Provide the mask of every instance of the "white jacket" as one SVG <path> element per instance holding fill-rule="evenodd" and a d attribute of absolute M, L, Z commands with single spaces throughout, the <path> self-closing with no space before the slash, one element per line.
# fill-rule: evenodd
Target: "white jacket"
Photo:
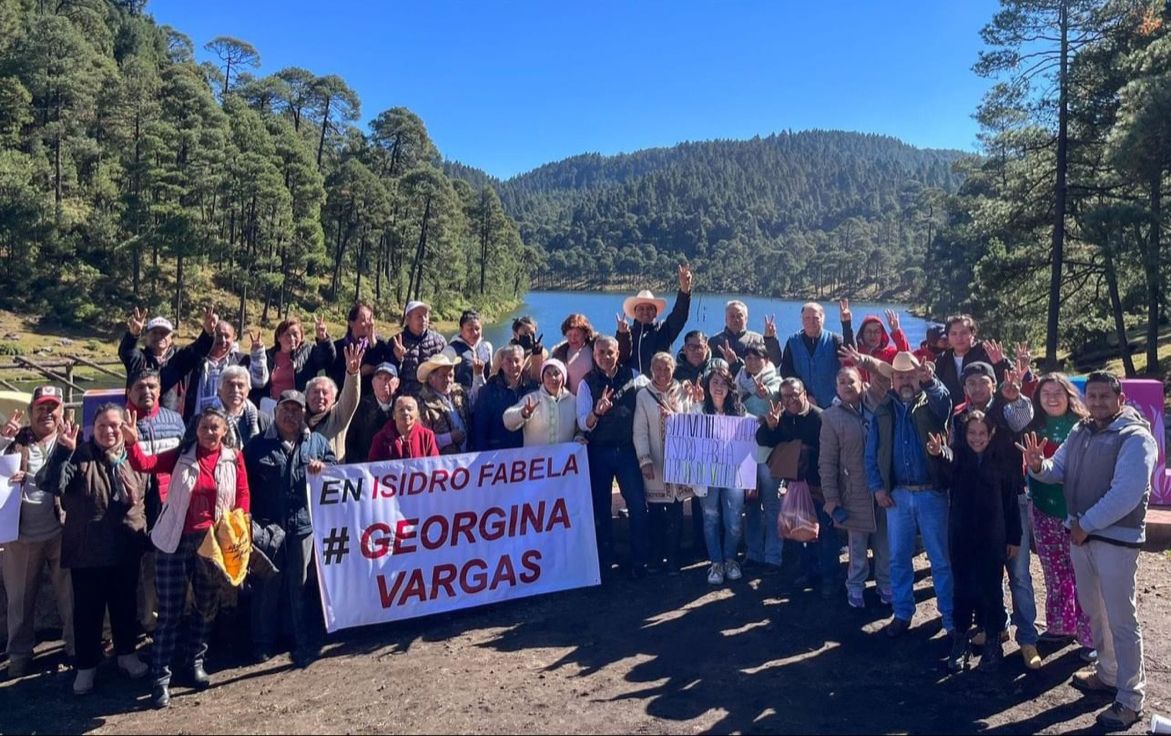
<path fill-rule="evenodd" d="M 503 423 L 511 432 L 523 428 L 524 447 L 571 442 L 579 435 L 576 420 L 576 400 L 574 395 L 563 388 L 559 396 L 554 397 L 542 386 L 538 391 L 531 393 L 520 399 L 518 403 L 506 410 L 503 415 Z M 521 412 L 528 401 L 536 401 L 537 405 L 532 415 L 526 420 Z"/>

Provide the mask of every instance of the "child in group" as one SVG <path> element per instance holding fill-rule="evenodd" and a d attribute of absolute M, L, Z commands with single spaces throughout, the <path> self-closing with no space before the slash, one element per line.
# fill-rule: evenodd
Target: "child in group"
<path fill-rule="evenodd" d="M 1001 633 L 1005 626 L 1006 614 L 1003 599 L 1003 577 L 1006 565 L 1017 553 L 1022 534 L 1015 487 L 1009 480 L 1014 469 L 991 443 L 995 430 L 989 418 L 979 410 L 972 411 L 949 448 L 943 435 L 931 434 L 926 449 L 939 468 L 941 478 L 950 490 L 949 544 L 954 583 L 955 628 L 948 663 L 950 672 L 960 672 L 966 667 L 968 655 L 968 630 L 973 622 L 982 627 L 986 637 L 978 669 L 988 671 L 997 670 L 1003 657 Z"/>

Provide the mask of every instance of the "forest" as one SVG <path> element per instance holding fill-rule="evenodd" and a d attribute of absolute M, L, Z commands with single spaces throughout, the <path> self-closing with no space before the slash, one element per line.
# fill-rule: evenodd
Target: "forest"
<path fill-rule="evenodd" d="M 193 42 L 178 29 L 155 24 L 140 0 L 0 0 L 0 307 L 62 325 L 102 325 L 121 319 L 131 303 L 180 318 L 194 313 L 208 294 L 217 295 L 245 319 L 269 323 L 287 314 L 331 307 L 342 312 L 356 297 L 371 301 L 387 317 L 413 297 L 433 300 L 442 318 L 472 304 L 490 308 L 514 303 L 527 289 L 534 250 L 524 245 L 492 187 L 474 187 L 444 174 L 441 156 L 419 116 L 400 106 L 378 112 L 363 127 L 360 96 L 340 76 L 292 66 L 258 77 L 261 52 L 242 39 L 218 37 L 207 43 L 200 63 Z"/>
<path fill-rule="evenodd" d="M 546 252 L 546 268 L 535 285 L 565 288 L 598 288 L 629 283 L 669 284 L 676 262 L 689 261 L 705 289 L 779 296 L 824 296 L 874 285 L 883 294 L 905 294 L 921 279 L 927 246 L 944 221 L 944 200 L 962 181 L 952 169 L 961 152 L 916 149 L 891 137 L 833 131 L 785 132 L 749 140 L 696 142 L 616 156 L 584 155 L 549 164 L 501 183 L 458 164 L 448 164 L 448 173 L 476 184 L 496 186 L 506 211 L 518 221 L 524 241 Z"/>

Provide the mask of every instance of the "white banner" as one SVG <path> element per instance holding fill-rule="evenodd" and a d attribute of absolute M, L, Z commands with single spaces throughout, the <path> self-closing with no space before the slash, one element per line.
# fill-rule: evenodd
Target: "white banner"
<path fill-rule="evenodd" d="M 0 455 L 0 543 L 15 541 L 19 535 L 19 522 L 23 484 L 10 484 L 9 478 L 19 471 L 21 457 L 19 453 L 18 454 Z"/>
<path fill-rule="evenodd" d="M 600 583 L 586 451 L 582 444 L 569 443 L 521 449 L 329 467 L 319 475 L 309 475 L 309 492 L 322 603 L 328 630 L 399 620 Z"/>
<path fill-rule="evenodd" d="M 756 432 L 760 422 L 753 416 L 744 417 L 682 413 L 669 415 L 666 422 L 664 482 L 696 486 L 756 489 Z"/>

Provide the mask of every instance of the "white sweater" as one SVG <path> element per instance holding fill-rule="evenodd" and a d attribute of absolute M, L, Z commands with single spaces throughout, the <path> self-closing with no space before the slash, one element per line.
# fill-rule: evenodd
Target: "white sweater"
<path fill-rule="evenodd" d="M 504 411 L 503 422 L 506 428 L 513 432 L 523 427 L 524 447 L 563 443 L 573 441 L 579 435 L 576 422 L 576 405 L 575 396 L 563 388 L 559 396 L 554 397 L 542 386 L 539 390 L 524 397 L 517 404 Z M 537 405 L 532 415 L 526 420 L 521 412 L 528 401 L 535 401 Z"/>

